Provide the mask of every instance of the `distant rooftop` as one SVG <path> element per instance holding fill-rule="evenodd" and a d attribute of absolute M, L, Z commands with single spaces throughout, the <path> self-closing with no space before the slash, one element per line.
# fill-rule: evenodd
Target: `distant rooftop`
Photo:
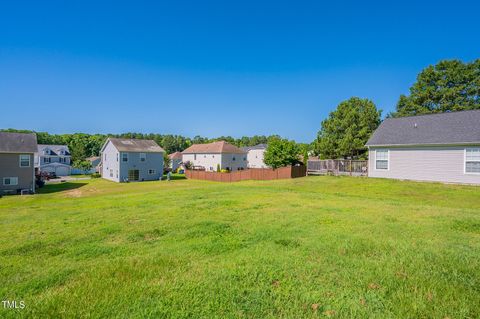
<path fill-rule="evenodd" d="M 235 146 L 225 141 L 220 141 L 206 144 L 195 144 L 191 146 L 182 152 L 182 154 L 192 154 L 196 153 L 207 154 L 215 153 L 238 154 L 242 154 L 246 153 L 246 152 Z"/>
<path fill-rule="evenodd" d="M 172 153 L 167 156 L 171 159 L 182 159 L 182 153 L 177 151 L 177 152 Z"/>
<path fill-rule="evenodd" d="M 152 153 L 157 152 L 165 152 L 156 142 L 152 140 L 138 139 L 132 139 L 112 138 L 108 138 L 106 142 L 110 141 L 115 147 L 118 151 L 125 152 L 148 152 Z"/>
<path fill-rule="evenodd" d="M 466 144 L 480 144 L 480 110 L 471 110 L 467 111 L 453 112 L 395 118 L 388 118 L 383 121 L 379 127 L 373 134 L 366 145 L 371 146 L 417 145 L 432 145 L 441 144 L 445 145 Z"/>
<path fill-rule="evenodd" d="M 241 148 L 241 149 L 247 152 L 251 150 L 260 150 L 265 149 L 267 148 L 267 144 L 258 144 L 254 146 L 244 147 Z"/>
<path fill-rule="evenodd" d="M 67 145 L 52 145 L 42 144 L 38 144 L 38 148 L 37 148 L 39 153 L 43 153 L 47 149 L 54 153 L 50 155 L 60 155 L 60 153 L 62 150 L 66 152 L 67 153 L 63 155 L 70 155 L 69 149 Z"/>

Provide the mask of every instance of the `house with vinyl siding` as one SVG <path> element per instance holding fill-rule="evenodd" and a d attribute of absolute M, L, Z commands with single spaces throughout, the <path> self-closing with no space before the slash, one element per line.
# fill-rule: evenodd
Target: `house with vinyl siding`
<path fill-rule="evenodd" d="M 173 153 L 168 155 L 168 156 L 170 160 L 170 164 L 169 166 L 172 171 L 176 171 L 180 166 L 182 162 L 182 153 L 177 151 Z"/>
<path fill-rule="evenodd" d="M 243 170 L 247 168 L 247 153 L 239 148 L 225 141 L 218 141 L 213 143 L 203 144 L 195 144 L 186 149 L 182 153 L 182 162 L 184 163 L 191 162 L 195 169 L 203 169 L 206 171 L 217 171 L 218 168 L 232 171 Z"/>
<path fill-rule="evenodd" d="M 67 145 L 49 145 L 39 144 L 37 152 L 35 155 L 35 167 L 39 169 L 41 173 L 42 172 L 54 173 L 58 176 L 66 176 L 71 174 L 71 155 L 69 149 Z"/>
<path fill-rule="evenodd" d="M 242 147 L 241 149 L 246 152 L 247 152 L 247 164 L 248 168 L 265 168 L 269 167 L 264 163 L 264 154 L 267 148 L 267 144 L 259 144 L 254 146 L 248 147 Z"/>
<path fill-rule="evenodd" d="M 153 140 L 130 139 L 114 138 L 108 138 L 101 149 L 101 174 L 103 178 L 117 182 L 124 182 L 145 181 L 160 180 L 163 175 L 163 168 L 164 162 L 163 158 L 164 150 Z"/>
<path fill-rule="evenodd" d="M 369 177 L 387 178 L 424 181 L 431 181 L 453 183 L 480 184 L 480 110 L 464 111 L 397 118 L 387 118 L 377 129 L 366 144 L 369 153 L 368 172 Z"/>
<path fill-rule="evenodd" d="M 16 194 L 26 192 L 35 193 L 35 178 L 34 155 L 37 151 L 37 139 L 35 134 L 0 132 L 0 195 L 7 194 Z"/>

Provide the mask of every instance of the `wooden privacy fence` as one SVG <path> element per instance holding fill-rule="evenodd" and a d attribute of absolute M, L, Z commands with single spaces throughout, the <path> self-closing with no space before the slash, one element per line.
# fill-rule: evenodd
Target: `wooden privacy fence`
<path fill-rule="evenodd" d="M 321 175 L 328 174 L 339 175 L 362 176 L 368 176 L 368 161 L 364 160 L 309 160 L 307 164 L 307 173 L 310 175 Z"/>
<path fill-rule="evenodd" d="M 306 166 L 289 166 L 276 169 L 262 168 L 254 168 L 226 173 L 214 172 L 209 172 L 202 170 L 186 170 L 185 174 L 188 179 L 196 179 L 223 182 L 234 182 L 244 180 L 265 180 L 286 179 L 306 176 Z"/>

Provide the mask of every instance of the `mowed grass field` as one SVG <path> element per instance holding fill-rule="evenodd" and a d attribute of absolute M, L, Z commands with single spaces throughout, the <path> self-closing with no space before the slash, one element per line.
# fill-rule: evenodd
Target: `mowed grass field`
<path fill-rule="evenodd" d="M 47 186 L 34 196 L 13 196 L 0 198 L 0 297 L 4 300 L 24 300 L 26 307 L 22 310 L 0 309 L 0 317 L 108 318 L 406 318 L 480 318 L 480 187 L 343 177 L 308 177 L 294 180 L 250 181 L 229 184 L 187 180 L 119 184 L 97 179 Z"/>

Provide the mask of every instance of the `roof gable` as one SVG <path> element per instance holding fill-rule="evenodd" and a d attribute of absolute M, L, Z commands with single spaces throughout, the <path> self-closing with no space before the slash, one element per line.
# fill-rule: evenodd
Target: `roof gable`
<path fill-rule="evenodd" d="M 194 144 L 182 152 L 182 154 L 195 154 L 193 153 L 202 154 L 220 153 L 229 154 L 242 154 L 246 153 L 246 152 L 235 146 L 225 141 L 219 141 L 215 142 L 206 144 Z"/>
<path fill-rule="evenodd" d="M 175 152 L 171 154 L 170 154 L 167 156 L 171 159 L 182 159 L 182 153 L 177 151 L 178 152 Z"/>
<path fill-rule="evenodd" d="M 475 144 L 480 143 L 480 110 L 443 113 L 397 118 L 389 118 L 385 119 L 373 134 L 366 145 L 371 146 L 418 145 L 444 145 L 467 144 Z"/>
<path fill-rule="evenodd" d="M 268 144 L 256 144 L 258 145 L 247 147 L 242 147 L 241 149 L 247 152 L 251 150 L 263 150 L 267 149 Z"/>
<path fill-rule="evenodd" d="M 165 152 L 154 140 L 134 139 L 109 138 L 108 138 L 100 151 L 103 151 L 107 144 L 110 143 L 120 152 L 135 152 L 156 153 Z"/>
<path fill-rule="evenodd" d="M 36 134 L 32 133 L 20 133 L 0 132 L 0 152 L 9 153 L 33 153 L 37 152 L 37 139 Z"/>
<path fill-rule="evenodd" d="M 49 150 L 54 153 L 49 155 L 70 155 L 69 149 L 67 145 L 53 145 L 39 144 L 37 149 L 39 154 L 43 155 L 45 150 Z M 64 154 L 60 154 L 63 152 L 62 151 L 66 152 Z"/>

